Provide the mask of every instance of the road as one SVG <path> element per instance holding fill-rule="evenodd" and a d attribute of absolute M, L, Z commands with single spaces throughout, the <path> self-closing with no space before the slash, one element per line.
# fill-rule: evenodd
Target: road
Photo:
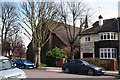
<path fill-rule="evenodd" d="M 25 72 L 28 78 L 95 78 L 99 79 L 104 78 L 106 79 L 107 78 L 111 79 L 118 78 L 113 75 L 108 75 L 104 74 L 106 75 L 96 76 L 83 75 L 79 74 L 71 74 L 65 73 L 61 71 L 57 72 L 59 71 L 47 71 L 43 70 L 31 69 L 24 69 Z"/>

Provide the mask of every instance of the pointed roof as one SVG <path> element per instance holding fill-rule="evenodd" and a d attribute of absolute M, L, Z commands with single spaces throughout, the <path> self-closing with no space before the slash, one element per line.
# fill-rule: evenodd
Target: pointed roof
<path fill-rule="evenodd" d="M 64 45 L 70 45 L 69 42 L 66 31 L 64 27 L 64 24 L 63 24 L 57 28 L 54 32 L 59 39 L 64 43 L 66 44 Z M 80 46 L 79 38 L 78 36 L 77 40 L 76 40 L 74 45 L 76 46 Z M 79 31 L 79 28 L 77 27 L 75 27 L 75 32 L 76 30 L 75 35 L 77 35 Z M 71 34 L 73 31 L 73 27 L 69 25 L 68 28 L 69 26 L 71 30 Z"/>
<path fill-rule="evenodd" d="M 88 28 L 88 18 L 86 14 L 85 21 L 85 26 L 84 27 L 85 29 Z"/>

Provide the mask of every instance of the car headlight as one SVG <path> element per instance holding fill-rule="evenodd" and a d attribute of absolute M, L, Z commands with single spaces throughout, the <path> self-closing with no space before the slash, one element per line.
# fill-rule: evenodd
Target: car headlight
<path fill-rule="evenodd" d="M 102 68 L 97 67 L 94 69 L 99 70 Z"/>
<path fill-rule="evenodd" d="M 24 65 L 29 65 L 26 63 L 24 63 Z"/>

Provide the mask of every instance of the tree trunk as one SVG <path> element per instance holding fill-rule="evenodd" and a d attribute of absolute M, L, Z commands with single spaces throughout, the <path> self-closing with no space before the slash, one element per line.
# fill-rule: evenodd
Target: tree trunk
<path fill-rule="evenodd" d="M 75 46 L 71 45 L 71 59 L 74 60 L 74 47 Z"/>
<path fill-rule="evenodd" d="M 38 69 L 42 67 L 40 65 L 41 63 L 41 56 L 40 58 L 41 47 L 38 47 L 38 51 L 37 58 L 37 67 Z"/>
<path fill-rule="evenodd" d="M 15 49 L 13 47 L 13 61 L 15 61 Z"/>

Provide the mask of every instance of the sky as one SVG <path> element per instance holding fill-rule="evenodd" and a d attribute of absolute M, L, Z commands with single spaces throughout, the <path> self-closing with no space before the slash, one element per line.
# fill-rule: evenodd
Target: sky
<path fill-rule="evenodd" d="M 89 5 L 87 6 L 91 8 L 91 12 L 92 10 L 94 14 L 93 15 L 93 22 L 97 20 L 98 20 L 98 16 L 101 15 L 103 16 L 103 19 L 116 18 L 118 17 L 118 3 L 120 0 L 83 0 L 83 1 L 87 2 L 85 3 Z M 100 7 L 100 8 L 99 9 L 99 7 Z"/>
<path fill-rule="evenodd" d="M 103 16 L 103 19 L 117 18 L 118 16 L 118 3 L 120 0 L 83 0 L 83 1 L 87 6 L 88 7 L 90 8 L 92 15 L 93 13 L 91 20 L 91 24 L 95 22 L 96 21 L 98 21 L 98 16 L 101 15 Z M 23 34 L 22 35 L 24 39 L 25 44 L 26 48 L 29 43 L 31 41 Z M 0 0 L 0 2 L 6 1 L 9 2 L 14 2 L 25 1 L 23 0 Z M 76 1 L 78 0 L 74 0 L 72 1 Z"/>

